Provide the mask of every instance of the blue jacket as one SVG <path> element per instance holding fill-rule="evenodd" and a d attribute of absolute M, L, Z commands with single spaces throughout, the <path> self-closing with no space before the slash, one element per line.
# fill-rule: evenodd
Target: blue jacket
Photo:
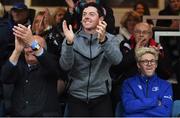
<path fill-rule="evenodd" d="M 140 75 L 136 75 L 124 81 L 121 92 L 122 92 L 121 95 L 122 102 L 124 109 L 124 116 L 142 116 L 146 117 L 153 116 L 165 116 L 167 117 L 171 115 L 172 105 L 173 102 L 172 97 L 172 88 L 171 84 L 166 81 L 161 79 L 156 75 L 153 76 L 149 78 Z"/>
<path fill-rule="evenodd" d="M 77 98 L 84 100 L 87 100 L 95 98 L 108 93 L 106 84 L 107 80 L 109 82 L 108 85 L 110 91 L 111 89 L 111 78 L 109 74 L 109 69 L 112 64 L 119 64 L 122 58 L 122 55 L 119 49 L 119 41 L 116 36 L 107 33 L 106 36 L 107 40 L 103 44 L 99 44 L 99 42 L 97 38 L 97 34 L 88 34 L 82 30 L 77 34 L 74 40 L 74 44 L 72 45 L 68 45 L 66 44 L 66 40 L 64 40 L 62 47 L 60 62 L 61 67 L 65 70 L 69 70 L 68 78 L 72 80 L 73 80 L 69 89 L 70 94 Z"/>

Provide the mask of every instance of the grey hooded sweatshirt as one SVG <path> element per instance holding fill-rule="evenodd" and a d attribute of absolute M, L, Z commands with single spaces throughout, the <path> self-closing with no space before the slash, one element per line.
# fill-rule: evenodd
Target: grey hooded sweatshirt
<path fill-rule="evenodd" d="M 69 93 L 73 96 L 80 99 L 84 100 L 88 100 L 104 95 L 108 93 L 108 90 L 111 90 L 111 78 L 109 74 L 109 69 L 112 64 L 116 65 L 119 64 L 122 59 L 122 55 L 120 51 L 119 46 L 120 40 L 115 36 L 107 33 L 106 36 L 106 41 L 102 44 L 100 44 L 98 39 L 97 38 L 97 34 L 89 34 L 81 30 L 80 32 L 76 34 L 73 45 L 68 45 L 66 42 L 66 38 L 62 44 L 62 48 L 60 60 L 60 65 L 63 70 L 65 70 L 69 71 L 68 75 L 68 79 L 72 80 L 72 82 L 69 89 Z M 108 84 L 105 83 L 108 81 Z M 108 85 L 108 89 L 107 90 L 107 85 Z"/>

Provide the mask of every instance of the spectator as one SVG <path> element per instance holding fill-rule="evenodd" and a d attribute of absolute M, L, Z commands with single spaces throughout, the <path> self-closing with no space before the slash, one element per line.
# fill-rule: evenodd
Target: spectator
<path fill-rule="evenodd" d="M 1 68 L 2 66 L 8 58 L 8 54 L 10 53 L 8 50 L 8 39 L 7 39 L 9 35 L 8 30 L 8 24 L 7 19 L 4 18 L 5 14 L 5 10 L 3 5 L 0 1 L 0 75 L 1 73 Z M 0 117 L 5 116 L 4 105 L 3 92 L 3 88 L 1 80 L 0 81 Z"/>
<path fill-rule="evenodd" d="M 150 11 L 148 5 L 144 2 L 140 0 L 138 1 L 137 1 L 133 7 L 133 10 L 140 14 L 141 16 L 146 15 L 150 15 Z"/>
<path fill-rule="evenodd" d="M 43 21 L 44 16 L 45 12 L 43 11 L 39 11 L 35 17 L 33 22 L 32 27 L 33 34 L 35 34 L 41 36 L 45 28 Z"/>
<path fill-rule="evenodd" d="M 59 58 L 61 50 L 61 46 L 64 38 L 64 35 L 62 29 L 62 21 L 64 17 L 65 11 L 66 13 L 65 9 L 61 8 L 57 8 L 54 13 L 52 18 L 53 20 L 53 26 L 51 30 L 50 30 L 45 38 L 47 42 L 48 48 L 48 50 L 56 55 L 58 55 L 58 59 Z"/>
<path fill-rule="evenodd" d="M 39 11 L 35 17 L 34 20 L 32 27 L 33 33 L 41 36 L 46 37 L 44 36 L 48 34 L 47 33 L 52 27 L 52 23 L 53 25 L 52 20 L 51 15 L 50 15 L 48 10 L 47 9 L 44 11 Z"/>
<path fill-rule="evenodd" d="M 112 64 L 117 64 L 121 61 L 122 57 L 121 53 L 118 47 L 119 43 L 118 38 L 110 34 L 105 31 L 107 25 L 105 21 L 103 21 L 103 10 L 100 6 L 95 3 L 90 3 L 85 5 L 82 15 L 82 25 L 83 27 L 81 31 L 76 34 L 73 33 L 71 24 L 68 28 L 65 20 L 63 23 L 63 30 L 66 38 L 63 43 L 62 47 L 62 51 L 60 60 L 60 64 L 63 70 L 69 70 L 68 76 L 70 84 L 68 93 L 69 93 L 67 105 L 68 116 L 84 116 L 88 117 L 93 116 L 113 116 L 112 106 L 111 99 L 109 94 L 111 90 L 111 79 L 108 70 Z"/>
<path fill-rule="evenodd" d="M 60 8 L 56 8 L 55 12 L 53 14 L 53 22 L 54 26 L 52 31 L 49 34 L 47 38 L 47 41 L 49 45 L 48 47 L 50 48 L 51 52 L 56 53 L 54 54 L 58 55 L 58 59 L 60 57 L 61 49 L 64 38 L 64 34 L 62 30 L 62 23 L 64 16 L 66 12 L 67 11 L 63 8 L 59 7 Z M 64 91 L 65 89 L 65 84 L 67 79 L 67 75 L 64 71 L 63 76 L 65 77 L 63 77 L 59 80 L 58 81 L 58 85 L 57 85 L 59 93 L 60 93 L 61 97 L 65 97 L 66 96 L 65 94 L 66 94 L 65 91 Z M 64 95 L 63 93 L 64 93 L 65 93 Z M 63 100 L 62 102 L 64 102 Z"/>
<path fill-rule="evenodd" d="M 29 15 L 28 12 L 29 14 L 28 9 L 28 7 L 23 3 L 15 3 L 11 9 L 10 13 L 11 17 L 10 22 L 12 29 L 14 25 L 21 24 L 28 26 L 29 25 L 33 23 L 29 20 L 31 19 L 28 19 Z"/>
<path fill-rule="evenodd" d="M 51 16 L 49 12 L 50 11 L 46 9 L 45 11 L 39 11 L 35 17 L 32 27 L 33 33 L 41 36 L 45 38 L 46 42 L 47 42 L 48 52 L 50 52 L 56 55 L 58 55 L 58 59 L 60 54 L 61 45 L 63 41 L 64 36 L 62 32 L 62 27 L 61 29 L 60 24 L 57 25 L 53 27 L 52 17 Z"/>
<path fill-rule="evenodd" d="M 141 23 L 136 24 L 134 29 L 133 36 L 127 41 L 122 41 L 120 45 L 120 49 L 123 55 L 123 59 L 121 63 L 119 65 L 111 67 L 111 72 L 112 70 L 115 77 L 115 78 L 119 78 L 120 77 L 121 82 L 120 82 L 121 84 L 123 80 L 130 77 L 134 75 L 138 72 L 138 70 L 136 62 L 134 55 L 135 55 L 135 48 L 146 47 L 154 47 L 159 52 L 159 58 L 157 72 L 158 76 L 159 76 L 164 79 L 167 79 L 171 77 L 172 75 L 172 68 L 171 66 L 168 58 L 167 55 L 164 55 L 164 51 L 162 46 L 157 43 L 156 43 L 154 39 L 152 39 L 152 29 L 148 23 L 144 23 L 140 22 Z"/>
<path fill-rule="evenodd" d="M 66 0 L 66 2 L 68 6 L 68 10 L 66 14 L 65 15 L 65 19 L 66 19 L 68 24 L 72 24 L 73 28 L 75 31 L 79 30 L 79 29 L 81 25 L 82 12 L 83 6 L 87 3 L 93 2 L 101 5 L 103 8 L 105 16 L 104 20 L 105 20 L 106 23 L 107 21 L 107 26 L 106 31 L 109 33 L 113 34 L 117 33 L 115 31 L 115 19 L 113 15 L 113 10 L 106 5 L 105 2 L 103 4 L 102 1 L 98 0 L 84 0 L 86 1 L 80 0 L 76 0 L 76 2 L 75 2 L 72 0 Z"/>
<path fill-rule="evenodd" d="M 3 18 L 5 13 L 5 10 L 3 5 L 0 1 L 0 17 Z"/>
<path fill-rule="evenodd" d="M 134 30 L 134 26 L 138 23 L 141 22 L 141 18 L 139 14 L 140 13 L 138 13 L 134 11 L 129 11 L 125 13 L 120 22 L 120 26 L 119 33 L 123 35 L 126 40 L 129 40 L 132 35 Z"/>
<path fill-rule="evenodd" d="M 8 22 L 6 18 L 4 18 L 5 14 L 5 10 L 3 5 L 0 3 L 0 28 L 1 26 L 0 31 L 0 71 L 3 64 L 8 58 L 9 53 L 10 53 L 8 49 L 8 45 L 9 39 L 8 41 L 9 37 L 8 39 L 9 35 L 8 26 Z"/>
<path fill-rule="evenodd" d="M 116 36 L 121 37 L 118 39 L 123 39 L 121 43 L 128 42 L 128 39 L 129 41 L 132 35 L 134 30 L 134 26 L 138 23 L 141 22 L 141 18 L 139 14 L 137 12 L 133 11 L 129 11 L 125 13 L 122 18 L 120 22 L 119 34 Z M 121 87 L 122 78 L 118 78 L 120 77 L 116 76 L 120 74 L 115 72 L 117 71 L 113 69 L 116 68 L 112 66 L 110 69 L 110 74 L 113 79 L 112 82 L 112 88 L 111 95 L 113 99 L 113 107 L 115 110 L 116 106 L 117 102 L 118 104 L 119 98 L 119 94 L 118 96 L 120 85 Z"/>
<path fill-rule="evenodd" d="M 5 10 L 4 3 L 2 0 L 0 0 L 0 5 L 1 13 L 0 13 L 2 18 L 3 18 L 7 19 L 8 17 L 8 12 Z"/>
<path fill-rule="evenodd" d="M 175 72 L 174 76 L 178 82 L 178 84 L 173 84 L 174 95 L 174 99 L 180 99 L 179 90 L 180 86 L 179 85 L 180 78 L 178 70 L 179 70 L 179 61 L 178 63 L 179 57 L 179 37 L 164 37 L 162 41 L 161 39 L 160 41 L 164 48 L 166 54 L 170 55 L 171 59 L 170 63 L 173 67 L 173 71 Z M 167 16 L 179 16 L 180 14 L 180 1 L 178 0 L 167 0 L 167 4 L 165 8 L 159 12 L 159 15 L 162 16 L 166 15 Z M 168 20 L 157 20 L 157 21 L 156 25 L 162 27 L 166 27 L 172 29 L 178 30 L 179 32 L 180 24 L 180 20 L 176 19 L 172 19 Z M 174 53 L 175 52 L 177 53 Z"/>
<path fill-rule="evenodd" d="M 38 36 L 33 36 L 30 29 L 20 24 L 14 27 L 13 30 L 16 37 L 15 42 L 15 48 L 7 63 L 3 66 L 2 70 L 1 79 L 4 83 L 8 84 L 12 83 L 16 85 L 13 91 L 12 98 L 12 110 L 10 115 L 15 116 L 52 116 L 59 116 L 60 108 L 58 104 L 57 87 L 57 79 L 59 76 L 58 66 L 57 62 L 51 54 L 47 53 L 46 48 L 46 44 L 44 39 Z M 24 49 L 24 54 L 23 52 Z"/>
<path fill-rule="evenodd" d="M 54 25 L 60 24 L 62 21 L 66 12 L 66 10 L 60 7 L 58 8 L 56 8 L 55 12 L 53 14 L 53 19 Z"/>
<path fill-rule="evenodd" d="M 162 10 L 159 12 L 159 15 L 174 15 L 172 16 L 177 15 L 177 17 L 180 13 L 180 1 L 178 0 L 168 0 L 167 6 Z M 158 26 L 167 27 L 176 28 L 178 29 L 180 25 L 179 23 L 180 21 L 178 20 L 158 20 L 156 25 Z"/>
<path fill-rule="evenodd" d="M 39 11 L 35 17 L 32 27 L 32 29 L 35 35 L 36 34 L 44 37 L 47 43 L 47 51 L 52 54 L 56 56 L 57 62 L 59 59 L 61 50 L 61 46 L 64 38 L 64 36 L 62 32 L 62 28 L 60 26 L 62 25 L 61 21 L 57 21 L 60 23 L 55 23 L 53 27 L 53 20 L 50 14 L 48 9 L 43 10 L 45 11 Z M 64 82 L 67 77 L 66 73 L 61 70 L 62 74 L 61 73 L 60 77 L 57 82 L 57 89 L 60 96 L 60 102 L 62 102 L 62 93 L 64 93 L 65 84 Z M 62 8 L 58 8 L 55 14 L 57 14 L 57 15 L 62 13 L 63 15 L 63 10 Z M 63 20 L 58 16 L 57 20 Z M 65 14 L 65 9 L 64 12 Z M 53 17 L 55 18 L 55 16 Z"/>
<path fill-rule="evenodd" d="M 24 3 L 20 2 L 15 2 L 15 3 L 11 9 L 10 9 L 8 21 L 8 33 L 9 33 L 8 37 L 6 37 L 8 41 L 8 49 L 7 49 L 9 53 L 8 56 L 9 54 L 10 56 L 13 51 L 15 47 L 15 35 L 14 37 L 12 28 L 18 24 L 22 24 L 26 26 L 31 25 L 32 23 L 31 18 L 33 18 L 29 16 L 29 10 L 28 8 Z M 11 94 L 14 88 L 13 84 L 3 84 L 4 97 L 5 101 L 6 115 L 9 115 L 10 110 L 11 106 L 11 100 L 10 100 L 12 95 Z"/>
<path fill-rule="evenodd" d="M 135 55 L 135 48 L 146 47 L 153 47 L 157 49 L 160 53 L 160 58 L 158 62 L 157 74 L 164 79 L 169 79 L 172 75 L 172 69 L 169 58 L 164 53 L 163 47 L 156 43 L 152 37 L 152 29 L 149 24 L 140 22 L 136 24 L 134 30 L 133 34 L 130 39 L 131 40 L 123 40 L 120 44 L 120 49 L 123 55 L 123 58 L 120 64 L 111 67 L 110 72 L 111 76 L 114 78 L 113 85 L 113 89 L 112 93 L 116 101 L 114 99 L 114 101 L 116 104 L 119 97 L 117 94 L 119 92 L 119 88 L 120 88 L 124 80 L 134 75 L 138 72 L 138 70 L 136 62 L 134 55 Z"/>
<path fill-rule="evenodd" d="M 161 116 L 169 117 L 171 114 L 173 101 L 172 98 L 173 91 L 172 93 L 172 88 L 171 84 L 164 80 L 163 80 L 155 74 L 155 71 L 157 67 L 158 53 L 154 48 L 142 47 L 141 48 L 137 48 L 135 53 L 137 64 L 139 71 L 140 72 L 124 81 L 122 88 L 121 98 L 123 107 L 124 109 L 124 113 L 123 115 L 127 117 L 163 117 Z"/>
<path fill-rule="evenodd" d="M 138 0 L 133 7 L 133 10 L 140 14 L 141 18 L 142 17 L 145 15 L 151 15 L 150 12 L 149 7 L 145 1 L 139 0 Z M 151 20 L 147 20 L 147 23 L 151 24 L 152 25 L 153 25 L 153 21 Z"/>
<path fill-rule="evenodd" d="M 15 38 L 13 34 L 13 33 L 12 29 L 15 25 L 20 24 L 27 26 L 32 24 L 32 23 L 29 17 L 29 12 L 28 8 L 24 3 L 18 2 L 14 4 L 10 11 L 10 16 L 8 21 L 10 34 L 10 39 L 8 39 L 12 42 L 9 42 L 9 50 L 11 50 L 11 52 L 14 50 Z"/>

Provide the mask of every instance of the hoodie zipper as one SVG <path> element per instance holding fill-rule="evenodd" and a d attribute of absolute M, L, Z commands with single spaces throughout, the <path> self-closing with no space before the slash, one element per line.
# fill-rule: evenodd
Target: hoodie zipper
<path fill-rule="evenodd" d="M 146 97 L 148 97 L 148 85 L 149 81 L 150 80 L 146 79 Z"/>
<path fill-rule="evenodd" d="M 89 72 L 88 82 L 87 87 L 87 98 L 86 102 L 89 103 L 89 89 L 90 81 L 91 71 L 92 61 L 91 63 L 92 51 L 91 47 L 92 43 L 92 35 L 91 33 L 90 42 L 90 48 L 89 46 L 90 50 L 90 59 Z"/>

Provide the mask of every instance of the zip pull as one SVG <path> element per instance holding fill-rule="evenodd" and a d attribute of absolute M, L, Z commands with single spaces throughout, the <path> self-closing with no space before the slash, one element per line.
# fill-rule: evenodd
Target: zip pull
<path fill-rule="evenodd" d="M 146 97 L 148 97 L 148 84 L 149 80 L 147 78 L 146 80 Z"/>

